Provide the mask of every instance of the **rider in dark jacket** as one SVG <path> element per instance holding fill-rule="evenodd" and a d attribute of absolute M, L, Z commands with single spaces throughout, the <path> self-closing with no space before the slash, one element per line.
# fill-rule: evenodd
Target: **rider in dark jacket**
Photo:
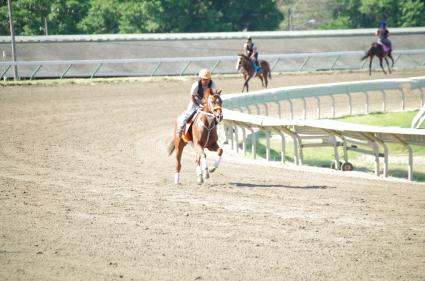
<path fill-rule="evenodd" d="M 262 71 L 261 67 L 258 62 L 258 53 L 256 45 L 252 42 L 252 38 L 250 37 L 248 37 L 246 42 L 244 45 L 244 55 L 246 56 L 252 61 L 255 73 L 256 72 L 260 72 Z"/>

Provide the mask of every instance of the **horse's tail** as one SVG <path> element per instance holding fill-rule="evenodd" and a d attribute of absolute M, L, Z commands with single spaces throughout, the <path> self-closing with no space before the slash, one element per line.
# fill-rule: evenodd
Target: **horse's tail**
<path fill-rule="evenodd" d="M 175 148 L 175 141 L 176 140 L 172 139 L 169 144 L 168 147 L 168 156 L 169 156 L 174 152 Z"/>
<path fill-rule="evenodd" d="M 261 63 L 260 63 L 263 68 L 265 74 L 267 71 L 267 76 L 270 80 L 272 78 L 271 75 L 271 70 L 270 66 L 268 62 L 264 60 L 262 60 Z"/>
<path fill-rule="evenodd" d="M 374 42 L 371 47 L 361 59 L 362 61 L 371 56 L 375 47 L 375 46 Z"/>
<path fill-rule="evenodd" d="M 362 61 L 369 57 L 371 53 L 371 49 L 369 49 L 366 53 L 361 59 L 361 61 Z"/>

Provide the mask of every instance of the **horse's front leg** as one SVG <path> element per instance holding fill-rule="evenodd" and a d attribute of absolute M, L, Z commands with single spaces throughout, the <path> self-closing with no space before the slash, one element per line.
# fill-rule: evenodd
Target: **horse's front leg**
<path fill-rule="evenodd" d="M 387 58 L 386 56 L 385 59 L 389 73 L 391 73 L 392 72 Z"/>
<path fill-rule="evenodd" d="M 243 93 L 245 88 L 246 88 L 246 91 L 249 92 L 249 88 L 248 84 L 249 80 L 253 77 L 252 76 L 248 76 L 248 77 L 245 81 L 242 91 Z"/>
<path fill-rule="evenodd" d="M 214 143 L 209 149 L 212 151 L 217 151 L 217 157 L 214 162 L 213 166 L 214 167 L 210 169 L 209 172 L 213 172 L 218 168 L 221 161 L 222 156 L 223 152 L 223 149 L 219 147 L 217 143 Z"/>
<path fill-rule="evenodd" d="M 381 69 L 383 70 L 384 74 L 387 74 L 383 66 L 383 58 L 381 57 L 379 57 Z"/>
<path fill-rule="evenodd" d="M 202 146 L 198 144 L 194 146 L 198 152 L 195 160 L 196 164 L 197 183 L 202 185 L 204 177 L 205 179 L 209 178 L 209 174 L 207 165 L 206 156 L 206 155 Z"/>

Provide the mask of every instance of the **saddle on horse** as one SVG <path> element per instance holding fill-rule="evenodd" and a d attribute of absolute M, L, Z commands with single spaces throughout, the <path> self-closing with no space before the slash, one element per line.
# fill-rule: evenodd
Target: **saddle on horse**
<path fill-rule="evenodd" d="M 392 48 L 391 43 L 387 43 L 387 44 L 383 42 L 380 40 L 376 43 L 380 46 L 381 46 L 385 53 L 387 53 L 387 54 L 392 51 Z"/>
<path fill-rule="evenodd" d="M 258 61 L 259 60 L 253 60 L 252 62 L 253 68 L 255 73 L 261 73 L 262 71 L 262 69 Z"/>
<path fill-rule="evenodd" d="M 192 139 L 191 130 L 190 130 L 192 125 L 196 118 L 199 113 L 200 112 L 196 111 L 194 112 L 193 112 L 191 116 L 190 116 L 185 124 L 185 126 L 181 137 L 185 142 L 189 142 L 193 140 Z"/>

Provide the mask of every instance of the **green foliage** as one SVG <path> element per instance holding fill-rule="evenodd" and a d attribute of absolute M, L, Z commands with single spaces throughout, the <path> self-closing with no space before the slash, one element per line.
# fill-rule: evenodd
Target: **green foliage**
<path fill-rule="evenodd" d="M 418 111 L 411 111 L 409 112 L 401 112 L 385 113 L 379 112 L 366 115 L 356 115 L 339 118 L 336 119 L 339 121 L 366 125 L 383 126 L 389 126 L 405 128 L 410 128 L 413 119 L 417 112 Z"/>
<path fill-rule="evenodd" d="M 281 0 L 280 9 L 288 14 L 290 9 L 292 13 L 292 25 L 297 29 L 307 29 L 318 28 L 322 29 L 365 28 L 378 27 L 379 21 L 386 21 L 389 27 L 400 27 L 425 26 L 425 4 L 424 0 L 287 0 L 285 1 Z M 290 24 L 288 21 L 280 25 L 283 29 Z M 314 19 L 314 24 L 309 24 L 309 19 Z"/>
<path fill-rule="evenodd" d="M 157 20 L 161 10 L 160 1 L 149 0 L 151 1 L 137 1 L 139 2 L 127 1 L 120 4 L 119 8 L 120 12 L 119 25 L 119 33 L 134 33 L 155 32 L 160 28 L 159 24 Z"/>
<path fill-rule="evenodd" d="M 37 35 L 45 33 L 45 23 L 47 19 L 49 34 L 74 34 L 83 33 L 87 34 L 116 33 L 174 32 L 202 32 L 225 31 L 239 31 L 245 28 L 252 30 L 276 30 L 283 17 L 274 0 L 221 1 L 179 0 L 13 0 L 15 31 L 16 35 Z M 7 0 L 0 0 L 2 4 L 0 8 L 0 35 L 9 35 Z"/>
<path fill-rule="evenodd" d="M 321 25 L 320 27 L 324 29 L 345 29 L 350 28 L 351 25 L 352 27 L 352 23 L 350 17 L 346 16 L 341 16 L 327 23 Z"/>
<path fill-rule="evenodd" d="M 87 16 L 80 21 L 77 27 L 84 33 L 92 34 L 107 33 L 119 33 L 119 15 L 117 12 L 117 8 L 119 5 L 120 0 L 90 0 L 90 7 Z"/>
<path fill-rule="evenodd" d="M 400 27 L 423 26 L 425 26 L 425 3 L 421 0 L 404 0 L 401 9 L 401 14 L 398 20 L 398 23 Z"/>
<path fill-rule="evenodd" d="M 257 31 L 275 30 L 289 26 L 289 17 L 283 18 L 291 9 L 291 29 L 310 29 L 314 28 L 333 29 L 376 27 L 379 21 L 385 20 L 389 28 L 394 27 L 425 26 L 425 0 L 261 0 L 248 0 L 244 1 L 228 0 L 203 1 L 198 0 L 13 0 L 15 35 L 41 35 L 46 33 L 51 34 L 78 34 L 125 33 L 200 32 L 219 32 L 248 30 Z M 9 35 L 9 24 L 7 4 L 7 0 L 0 0 L 0 35 Z"/>
<path fill-rule="evenodd" d="M 83 16 L 87 14 L 89 7 L 89 0 L 56 0 L 51 2 L 50 13 L 48 17 L 49 21 L 48 28 L 49 34 L 75 34 L 79 33 L 78 24 Z"/>

